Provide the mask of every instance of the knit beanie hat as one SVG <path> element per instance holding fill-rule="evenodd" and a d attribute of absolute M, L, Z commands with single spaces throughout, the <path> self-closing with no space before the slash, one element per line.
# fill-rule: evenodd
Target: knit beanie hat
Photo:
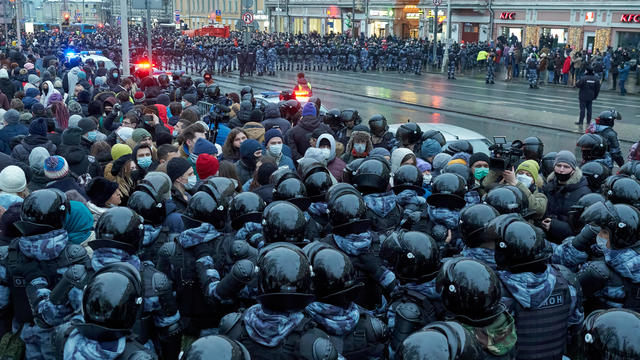
<path fill-rule="evenodd" d="M 189 93 L 187 94 L 186 94 L 182 97 L 183 99 L 184 100 L 192 104 L 192 105 L 196 105 L 197 103 L 197 98 L 196 94 Z"/>
<path fill-rule="evenodd" d="M 92 203 L 99 207 L 105 207 L 105 204 L 118 188 L 118 183 L 108 180 L 103 177 L 96 177 L 90 181 L 87 185 L 86 189 L 86 193 Z"/>
<path fill-rule="evenodd" d="M 69 167 L 67 161 L 63 157 L 56 155 L 47 158 L 44 163 L 44 172 L 46 177 L 53 180 L 61 179 L 67 175 L 69 171 Z"/>
<path fill-rule="evenodd" d="M 17 110 L 13 109 L 9 109 L 4 115 L 4 121 L 9 125 L 14 125 L 19 123 L 19 120 L 20 114 Z"/>
<path fill-rule="evenodd" d="M 458 152 L 460 153 L 455 153 L 452 157 L 450 161 L 457 160 L 463 160 L 465 165 L 469 164 L 469 162 L 471 154 L 469 154 L 465 152 Z"/>
<path fill-rule="evenodd" d="M 382 147 L 377 147 L 379 148 L 374 148 L 369 154 L 369 156 L 374 157 L 372 156 L 384 157 L 386 156 L 391 157 L 391 153 L 387 149 Z"/>
<path fill-rule="evenodd" d="M 483 161 L 487 163 L 489 163 L 490 160 L 488 155 L 484 153 L 478 152 L 471 155 L 468 162 L 469 166 L 473 166 L 473 164 L 479 161 Z"/>
<path fill-rule="evenodd" d="M 34 88 L 30 88 L 26 90 L 25 91 L 25 97 L 35 98 L 35 97 L 39 95 L 39 93 L 38 89 Z"/>
<path fill-rule="evenodd" d="M 132 154 L 132 150 L 128 145 L 124 144 L 116 144 L 111 148 L 111 152 L 112 160 L 116 160 L 122 156 L 130 154 Z"/>
<path fill-rule="evenodd" d="M 273 173 L 278 169 L 276 165 L 271 163 L 263 163 L 258 170 L 257 176 L 257 180 L 260 185 L 265 185 L 270 183 L 270 178 Z"/>
<path fill-rule="evenodd" d="M 78 114 L 78 115 L 82 116 L 83 112 L 82 107 L 77 101 L 71 100 L 67 105 L 69 113 L 72 115 Z"/>
<path fill-rule="evenodd" d="M 248 139 L 243 142 L 242 143 L 239 150 L 240 154 L 243 159 L 251 157 L 257 151 L 262 149 L 262 147 L 258 141 L 252 139 Z"/>
<path fill-rule="evenodd" d="M 134 102 L 137 104 L 142 104 L 146 99 L 144 92 L 140 91 L 137 91 L 134 95 Z"/>
<path fill-rule="evenodd" d="M 283 135 L 280 129 L 274 128 L 272 128 L 265 132 L 264 138 L 265 144 L 265 145 L 268 144 L 271 139 L 277 137 L 284 141 Z"/>
<path fill-rule="evenodd" d="M 416 159 L 418 170 L 419 168 L 420 172 L 431 171 L 432 169 L 432 167 L 430 163 L 419 158 Z"/>
<path fill-rule="evenodd" d="M 99 76 L 95 78 L 95 85 L 99 87 L 100 86 L 105 84 L 106 82 L 106 77 L 104 76 Z"/>
<path fill-rule="evenodd" d="M 219 163 L 218 159 L 214 156 L 204 153 L 199 155 L 196 162 L 196 170 L 200 179 L 205 179 L 216 174 L 219 168 Z"/>
<path fill-rule="evenodd" d="M 30 123 L 29 130 L 29 134 L 34 135 L 46 136 L 48 127 L 47 128 L 47 123 L 45 118 L 37 118 Z"/>
<path fill-rule="evenodd" d="M 0 173 L 0 189 L 2 192 L 16 194 L 22 191 L 24 191 L 27 185 L 26 177 L 24 171 L 20 167 L 13 165 L 9 165 L 3 169 Z"/>
<path fill-rule="evenodd" d="M 534 184 L 537 180 L 540 169 L 539 165 L 536 161 L 532 160 L 527 160 L 523 162 L 517 167 L 516 173 L 517 172 L 521 170 L 524 170 L 530 173 L 534 181 Z"/>
<path fill-rule="evenodd" d="M 439 171 L 445 167 L 449 162 L 451 158 L 451 155 L 444 153 L 438 153 L 434 158 L 432 163 L 433 167 L 434 170 Z"/>
<path fill-rule="evenodd" d="M 35 103 L 31 108 L 31 112 L 35 118 L 41 117 L 45 117 L 45 106 L 40 103 Z"/>
<path fill-rule="evenodd" d="M 461 164 L 467 166 L 467 162 L 463 159 L 451 159 L 447 164 L 447 165 L 456 164 Z"/>
<path fill-rule="evenodd" d="M 577 166 L 577 161 L 575 155 L 569 151 L 565 150 L 561 150 L 563 151 L 558 152 L 555 159 L 554 164 L 554 166 L 558 164 L 559 163 L 565 163 L 567 164 L 575 170 Z"/>
<path fill-rule="evenodd" d="M 77 127 L 70 127 L 65 130 L 64 131 L 62 135 L 62 144 L 67 145 L 80 145 L 81 141 L 81 138 L 83 133 L 81 128 Z"/>
<path fill-rule="evenodd" d="M 82 134 L 85 134 L 91 131 L 96 130 L 97 130 L 97 125 L 95 121 L 91 118 L 87 117 L 86 118 L 82 118 L 78 123 L 78 127 L 82 129 Z"/>
<path fill-rule="evenodd" d="M 170 99 L 168 95 L 166 94 L 161 94 L 156 98 L 156 102 L 159 104 L 164 105 L 168 107 L 170 103 Z"/>
<path fill-rule="evenodd" d="M 216 155 L 217 153 L 217 149 L 214 144 L 204 138 L 199 138 L 194 145 L 192 153 L 198 155 L 203 154 Z"/>
<path fill-rule="evenodd" d="M 314 104 L 310 102 L 307 102 L 304 106 L 302 112 L 302 116 L 316 116 L 316 108 Z"/>
<path fill-rule="evenodd" d="M 43 147 L 36 147 L 30 152 L 29 157 L 29 163 L 30 167 L 35 169 L 42 170 L 44 166 L 45 161 L 50 155 L 47 149 Z"/>
<path fill-rule="evenodd" d="M 422 144 L 421 148 L 421 152 L 420 154 L 422 158 L 426 160 L 427 158 L 432 157 L 442 152 L 442 148 L 440 144 L 436 140 L 432 139 L 426 139 Z"/>
<path fill-rule="evenodd" d="M 76 114 L 69 116 L 69 120 L 68 124 L 69 126 L 73 126 L 80 127 L 79 124 L 79 122 L 83 119 L 81 115 Z"/>
<path fill-rule="evenodd" d="M 37 75 L 33 74 L 30 74 L 28 77 L 28 81 L 29 83 L 34 85 L 38 85 L 40 79 Z M 26 68 L 26 63 L 25 66 Z"/>
<path fill-rule="evenodd" d="M 136 128 L 132 133 L 132 138 L 134 142 L 138 143 L 144 139 L 147 138 L 151 138 L 151 135 L 146 129 L 142 128 Z"/>
<path fill-rule="evenodd" d="M 191 167 L 190 163 L 185 159 L 181 157 L 177 157 L 170 160 L 167 164 L 167 173 L 170 178 L 172 183 L 176 181 L 180 177 Z"/>
<path fill-rule="evenodd" d="M 116 135 L 125 142 L 131 138 L 133 133 L 133 129 L 128 127 L 121 127 L 117 130 L 116 131 Z"/>
<path fill-rule="evenodd" d="M 88 104 L 91 100 L 91 96 L 89 92 L 85 90 L 78 92 L 77 99 L 78 103 L 83 104 Z"/>

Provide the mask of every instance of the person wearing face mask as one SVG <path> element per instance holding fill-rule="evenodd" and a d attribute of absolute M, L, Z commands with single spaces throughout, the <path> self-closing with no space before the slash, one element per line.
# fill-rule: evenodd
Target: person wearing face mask
<path fill-rule="evenodd" d="M 179 157 L 170 160 L 167 164 L 167 173 L 172 181 L 171 196 L 176 205 L 177 211 L 182 213 L 186 208 L 191 195 L 188 191 L 192 190 L 195 186 L 197 182 L 197 178 L 191 164 L 184 158 Z"/>
<path fill-rule="evenodd" d="M 545 214 L 547 207 L 547 197 L 539 191 L 543 183 L 539 177 L 539 166 L 537 162 L 533 160 L 526 160 L 519 165 L 515 173 L 512 171 L 505 171 L 503 174 L 503 182 L 516 187 L 528 198 L 529 210 L 535 211 L 534 219 L 541 219 Z"/>
<path fill-rule="evenodd" d="M 241 184 L 243 184 L 250 180 L 256 168 L 257 163 L 262 155 L 262 146 L 258 141 L 251 139 L 243 141 L 240 147 L 240 160 L 235 164 L 237 173 Z"/>
<path fill-rule="evenodd" d="M 477 152 L 471 155 L 469 159 L 469 166 L 471 174 L 474 178 L 475 185 L 479 186 L 482 182 L 485 177 L 489 174 L 489 158 L 486 154 Z"/>
<path fill-rule="evenodd" d="M 154 162 L 153 156 L 153 152 L 150 146 L 146 144 L 140 144 L 134 148 L 132 153 L 135 159 L 136 159 L 136 163 L 141 170 L 145 174 L 141 174 L 143 178 Z"/>
<path fill-rule="evenodd" d="M 285 166 L 294 171 L 296 170 L 295 166 L 292 159 L 283 153 L 283 136 L 281 130 L 274 128 L 267 131 L 264 136 L 265 140 L 264 144 L 266 149 L 266 154 L 271 156 L 276 159 L 276 163 L 278 167 L 283 167 Z"/>
<path fill-rule="evenodd" d="M 327 160 L 327 168 L 331 174 L 338 182 L 342 182 L 342 175 L 346 164 L 340 157 L 336 156 L 336 139 L 330 134 L 326 133 L 321 135 L 317 138 L 316 147 L 322 150 Z"/>
<path fill-rule="evenodd" d="M 573 205 L 584 195 L 591 192 L 588 186 L 587 179 L 582 175 L 582 171 L 577 166 L 577 161 L 574 155 L 568 151 L 564 150 L 557 153 L 554 163 L 554 172 L 550 174 L 547 180 L 547 184 L 543 187 L 543 192 L 547 197 L 548 201 L 546 213 L 545 217 L 541 224 L 547 235 L 547 239 L 552 242 L 558 243 L 563 240 L 568 236 L 573 235 L 568 220 L 568 215 L 572 205 Z"/>
<path fill-rule="evenodd" d="M 345 150 L 345 154 L 342 156 L 342 160 L 347 164 L 356 159 L 361 158 L 366 158 L 373 149 L 373 145 L 371 139 L 370 133 L 363 131 L 354 131 L 347 145 Z"/>

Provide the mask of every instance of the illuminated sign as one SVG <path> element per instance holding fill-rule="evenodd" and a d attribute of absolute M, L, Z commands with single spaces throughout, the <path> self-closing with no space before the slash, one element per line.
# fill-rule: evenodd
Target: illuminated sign
<path fill-rule="evenodd" d="M 421 14 L 419 13 L 407 13 L 406 15 L 406 19 L 414 20 L 419 19 L 420 19 Z"/>
<path fill-rule="evenodd" d="M 623 14 L 620 21 L 624 23 L 640 23 L 640 14 Z"/>
<path fill-rule="evenodd" d="M 502 12 L 500 16 L 500 19 L 503 20 L 515 20 L 516 17 L 516 13 L 514 12 Z"/>
<path fill-rule="evenodd" d="M 586 12 L 585 17 L 585 22 L 591 23 L 595 21 L 595 12 L 591 11 L 590 12 Z"/>
<path fill-rule="evenodd" d="M 377 16 L 384 17 L 389 16 L 389 12 L 386 10 L 370 10 L 370 16 Z"/>

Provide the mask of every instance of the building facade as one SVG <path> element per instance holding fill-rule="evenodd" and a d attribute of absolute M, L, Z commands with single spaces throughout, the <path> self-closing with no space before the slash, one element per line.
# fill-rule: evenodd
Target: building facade
<path fill-rule="evenodd" d="M 371 0 L 324 2 L 313 0 L 266 0 L 266 13 L 269 18 L 271 31 L 287 31 L 295 33 L 316 32 L 320 34 L 339 33 L 354 31 L 359 34 L 383 36 L 392 35 L 403 38 L 433 38 L 434 28 L 440 39 L 446 39 L 450 29 L 450 40 L 460 42 L 473 42 L 494 40 L 501 35 L 518 37 L 525 45 L 537 43 L 542 33 L 558 37 L 558 43 L 567 43 L 576 48 L 592 49 L 640 44 L 640 1 L 622 0 L 561 0 L 557 1 L 549 0 L 528 1 L 518 0 L 451 0 L 450 5 L 444 0 L 436 15 L 432 0 L 383 1 Z"/>
<path fill-rule="evenodd" d="M 174 5 L 174 13 L 181 21 L 182 25 L 187 25 L 189 29 L 196 29 L 213 24 L 229 25 L 232 30 L 236 28 L 237 23 L 240 19 L 242 13 L 248 3 L 246 0 L 175 0 Z M 253 0 L 250 7 L 251 11 L 254 15 L 254 20 L 261 30 L 268 29 L 269 25 L 267 17 L 264 13 L 264 0 Z M 216 10 L 218 10 L 220 15 L 218 23 L 216 16 Z"/>
<path fill-rule="evenodd" d="M 31 20 L 42 23 L 53 24 L 61 24 L 65 13 L 69 14 L 71 23 L 77 22 L 91 24 L 95 25 L 102 24 L 109 21 L 109 9 L 105 7 L 106 3 L 101 0 L 48 0 L 42 2 L 35 10 L 35 15 Z"/>

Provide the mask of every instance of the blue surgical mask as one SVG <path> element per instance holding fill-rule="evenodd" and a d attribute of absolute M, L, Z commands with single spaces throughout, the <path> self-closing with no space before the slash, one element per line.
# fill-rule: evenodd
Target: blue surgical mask
<path fill-rule="evenodd" d="M 175 138 L 177 138 L 179 135 L 179 133 L 177 129 L 174 129 L 172 132 L 172 136 Z"/>
<path fill-rule="evenodd" d="M 474 169 L 474 176 L 477 180 L 481 180 L 488 175 L 489 171 L 489 168 L 481 167 Z"/>
<path fill-rule="evenodd" d="M 195 164 L 197 160 L 198 156 L 197 154 L 191 153 L 189 156 L 189 158 L 192 162 L 193 163 Z"/>
<path fill-rule="evenodd" d="M 138 158 L 138 164 L 141 168 L 146 169 L 152 164 L 152 160 L 151 156 L 144 156 L 146 157 Z"/>
<path fill-rule="evenodd" d="M 112 73 L 113 78 L 118 78 L 119 74 L 117 73 Z"/>
<path fill-rule="evenodd" d="M 366 148 L 366 144 L 362 143 L 355 143 L 354 146 L 354 151 L 355 149 L 356 153 L 361 154 L 365 152 Z"/>
<path fill-rule="evenodd" d="M 277 158 L 278 157 L 279 157 L 282 151 L 283 144 L 273 144 L 269 146 L 268 151 L 269 154 Z"/>
<path fill-rule="evenodd" d="M 597 246 L 598 246 L 603 249 L 606 249 L 607 247 L 608 240 L 605 238 L 598 236 L 597 235 L 596 242 Z"/>
<path fill-rule="evenodd" d="M 184 110 L 186 107 L 186 102 L 185 101 L 181 101 L 181 105 Z"/>
<path fill-rule="evenodd" d="M 99 133 L 95 130 L 93 131 L 89 131 L 87 135 L 87 139 L 93 142 L 94 141 L 95 141 L 97 137 L 97 133 Z"/>
<path fill-rule="evenodd" d="M 189 177 L 188 178 L 187 184 L 185 184 L 185 188 L 188 190 L 189 190 L 193 189 L 196 185 L 197 181 L 197 179 L 196 175 L 193 175 Z"/>

